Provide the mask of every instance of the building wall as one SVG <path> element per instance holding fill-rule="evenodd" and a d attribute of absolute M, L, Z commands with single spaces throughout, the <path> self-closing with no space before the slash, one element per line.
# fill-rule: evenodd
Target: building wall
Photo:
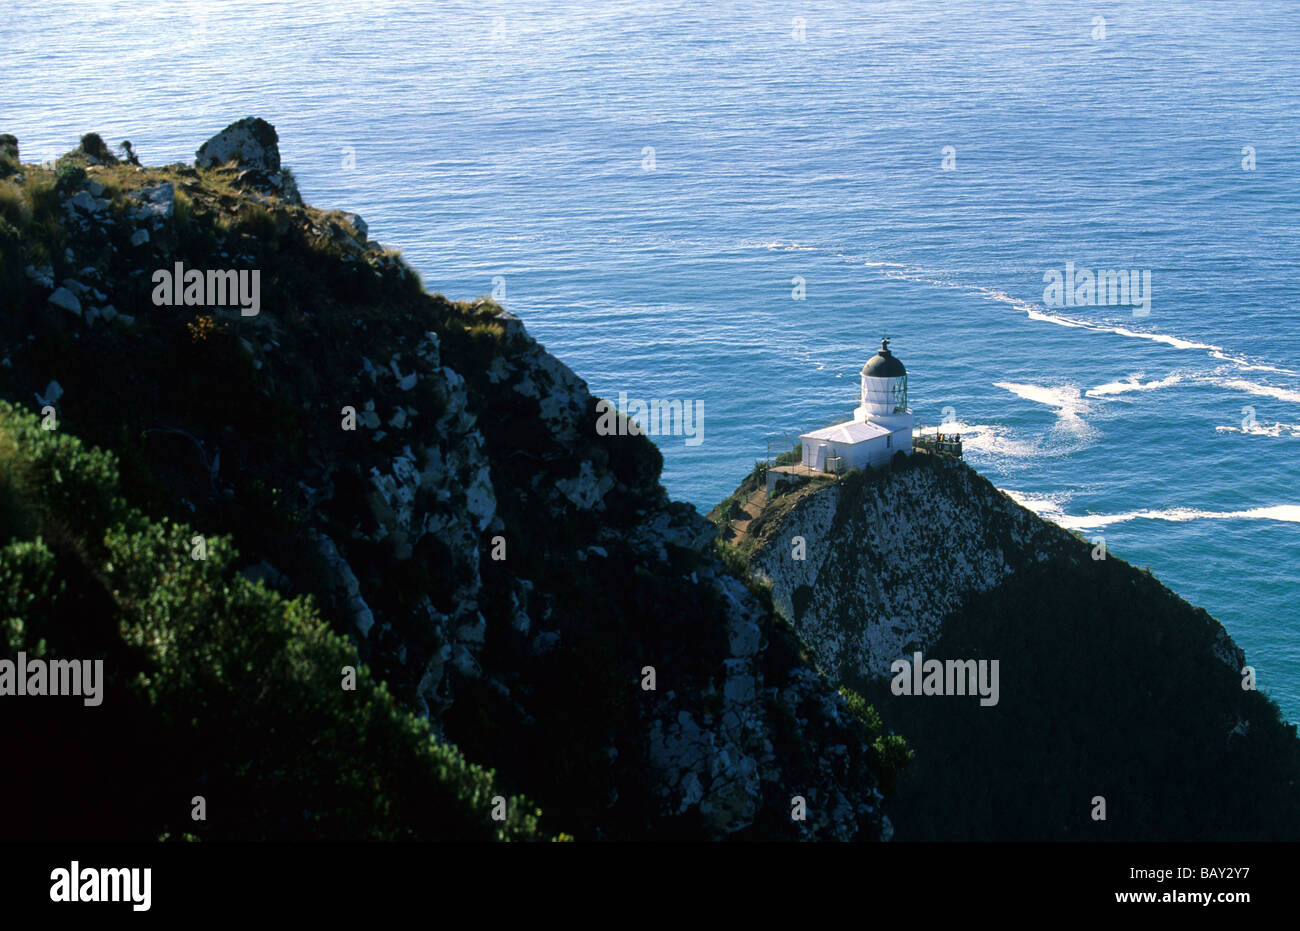
<path fill-rule="evenodd" d="M 856 444 L 852 444 L 831 440 L 803 440 L 801 463 L 808 468 L 816 468 L 816 452 L 818 444 L 824 444 L 827 448 L 826 459 L 839 455 L 844 461 L 843 469 L 861 468 L 868 465 L 875 467 L 887 464 L 899 449 L 910 455 L 912 451 L 911 440 L 913 431 L 905 429 Z"/>
<path fill-rule="evenodd" d="M 846 460 L 846 468 L 860 468 L 867 465 L 873 465 L 892 454 L 891 450 L 887 449 L 886 444 L 887 437 L 881 436 L 853 445 L 841 444 L 843 450 L 839 454 Z"/>

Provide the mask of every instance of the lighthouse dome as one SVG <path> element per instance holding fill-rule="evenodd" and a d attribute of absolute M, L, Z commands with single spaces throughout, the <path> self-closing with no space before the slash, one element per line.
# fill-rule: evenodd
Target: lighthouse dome
<path fill-rule="evenodd" d="M 898 378 L 906 375 L 906 369 L 899 359 L 892 354 L 888 347 L 888 339 L 882 339 L 881 347 L 876 354 L 869 359 L 861 371 L 862 376 L 881 378 Z"/>

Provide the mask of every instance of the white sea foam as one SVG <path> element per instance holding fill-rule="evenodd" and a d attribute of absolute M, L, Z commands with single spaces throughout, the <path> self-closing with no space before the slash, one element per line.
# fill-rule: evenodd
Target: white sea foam
<path fill-rule="evenodd" d="M 1276 505 L 1236 511 L 1212 511 L 1186 507 L 1163 509 L 1151 509 L 1110 514 L 1069 515 L 1065 513 L 1058 500 L 1018 493 L 1010 490 L 1005 490 L 1013 499 L 1047 519 L 1067 529 L 1076 530 L 1092 530 L 1136 520 L 1157 520 L 1171 522 L 1186 522 L 1196 520 L 1221 520 L 1242 519 L 1300 523 L 1300 505 Z"/>
<path fill-rule="evenodd" d="M 1300 391 L 1292 389 L 1260 384 L 1242 379 L 1219 379 L 1214 382 L 1223 387 L 1242 391 L 1260 396 L 1272 397 L 1276 399 L 1293 403 L 1300 403 Z"/>
<path fill-rule="evenodd" d="M 1045 517 L 1053 514 L 1064 515 L 1064 505 L 1068 500 L 1068 496 L 1064 495 L 1048 496 L 1038 495 L 1007 489 L 1001 489 L 1019 504 Z"/>
<path fill-rule="evenodd" d="M 1253 363 L 1242 357 L 1230 354 L 1219 350 L 1210 353 L 1214 357 L 1232 364 L 1244 370 L 1264 371 L 1294 376 L 1300 376 L 1300 372 L 1271 364 L 1259 363 Z"/>
<path fill-rule="evenodd" d="M 1158 379 L 1145 382 L 1141 381 L 1142 373 L 1135 373 L 1130 375 L 1126 381 L 1110 382 L 1090 389 L 1085 393 L 1089 397 L 1098 397 L 1119 395 L 1130 392 L 1144 392 L 1172 386 L 1178 384 L 1184 380 L 1182 375 L 1172 374 L 1162 379 Z"/>
<path fill-rule="evenodd" d="M 1074 386 L 1042 386 L 1022 383 L 998 382 L 994 385 L 1032 402 L 1042 404 L 1053 409 L 1057 416 L 1057 427 L 1080 436 L 1090 435 L 1093 428 L 1083 419 L 1083 415 L 1089 412 L 1090 406 L 1087 400 L 1083 398 L 1079 389 Z"/>
<path fill-rule="evenodd" d="M 964 451 L 994 459 L 1026 460 L 1056 453 L 1045 449 L 1039 439 L 1029 440 L 1013 437 L 1005 426 L 973 425 L 957 422 L 948 422 L 937 427 L 925 426 L 919 431 L 923 434 L 943 433 L 960 435 Z"/>
<path fill-rule="evenodd" d="M 1232 425 L 1217 426 L 1215 432 L 1276 437 L 1280 437 L 1284 435 L 1295 436 L 1300 436 L 1300 424 L 1285 424 L 1281 423 L 1265 424 L 1258 422 L 1247 427 Z"/>
<path fill-rule="evenodd" d="M 1240 378 L 1227 378 L 1208 375 L 1193 375 L 1175 374 L 1145 382 L 1141 381 L 1142 373 L 1135 373 L 1128 376 L 1127 380 L 1111 382 L 1091 388 L 1085 393 L 1087 397 L 1110 397 L 1130 392 L 1144 392 L 1174 386 L 1189 380 L 1208 383 L 1221 388 L 1240 391 L 1264 397 L 1269 397 L 1289 403 L 1300 403 L 1300 390 L 1255 382 Z"/>
<path fill-rule="evenodd" d="M 747 241 L 740 244 L 741 248 L 756 248 L 765 249 L 771 251 L 812 251 L 815 247 L 798 243 L 777 241 L 765 241 L 757 242 Z"/>

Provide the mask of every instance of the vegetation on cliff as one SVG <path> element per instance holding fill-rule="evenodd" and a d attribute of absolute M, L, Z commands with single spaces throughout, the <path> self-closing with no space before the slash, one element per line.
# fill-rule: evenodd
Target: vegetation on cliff
<path fill-rule="evenodd" d="M 0 703 L 0 731 L 15 754 L 6 770 L 6 790 L 23 804 L 9 807 L 0 823 L 3 837 L 86 839 L 538 839 L 537 812 L 522 797 L 505 800 L 505 821 L 492 820 L 493 797 L 501 795 L 490 774 L 431 736 L 427 723 L 397 706 L 389 690 L 360 665 L 350 644 L 327 628 L 307 598 L 287 599 L 234 573 L 235 554 L 227 538 L 201 536 L 184 524 L 149 520 L 122 497 L 115 458 L 56 431 L 43 429 L 37 418 L 0 401 L 0 619 L 4 655 L 105 661 L 100 705 L 87 709 L 77 697 L 6 699 Z M 207 817 L 191 817 L 200 796 Z M 356 687 L 344 688 L 351 669 Z"/>
<path fill-rule="evenodd" d="M 0 323 L 0 394 L 19 408 L 54 415 L 57 432 L 114 455 L 121 495 L 151 528 L 156 536 L 131 577 L 139 598 L 175 599 L 190 585 L 226 592 L 207 608 L 225 615 L 182 630 L 186 652 L 234 651 L 243 684 L 312 709 L 328 733 L 330 712 L 300 690 L 338 688 L 288 659 L 319 640 L 331 664 L 364 664 L 400 710 L 428 722 L 446 772 L 451 745 L 493 771 L 501 794 L 531 798 L 545 812 L 544 831 L 588 838 L 878 838 L 889 835 L 877 788 L 888 774 L 843 697 L 815 671 L 761 593 L 738 583 L 712 549 L 713 529 L 691 507 L 670 501 L 658 481 L 663 459 L 645 436 L 600 435 L 595 401 L 581 380 L 530 338 L 520 321 L 489 300 L 453 302 L 429 293 L 395 252 L 372 241 L 360 216 L 306 206 L 280 164 L 269 125 L 250 117 L 205 143 L 195 166 L 142 167 L 89 141 L 47 168 L 13 161 L 0 186 L 0 270 L 6 284 Z M 158 302 L 154 276 L 179 265 L 184 269 L 258 272 L 261 308 L 249 315 L 231 302 Z M 445 834 L 475 837 L 485 775 L 474 775 L 466 796 L 429 791 L 429 805 L 448 808 Z M 217 749 L 193 759 L 240 775 L 271 750 L 245 734 L 225 742 L 201 728 Z M 226 822 L 262 823 L 261 788 L 223 777 L 208 803 L 241 809 Z M 371 767 L 403 770 L 403 791 L 417 792 L 424 764 L 398 765 L 415 738 L 394 738 L 396 750 L 347 745 Z M 207 569 L 162 551 L 190 533 L 231 540 Z M 146 713 L 191 707 L 177 684 L 202 672 L 173 666 Z M 269 645 L 238 645 L 258 612 L 286 618 Z M 285 762 L 282 799 L 326 776 Z M 396 787 L 382 825 L 422 825 Z M 253 715 L 267 742 L 295 725 Z M 216 684 L 203 693 L 214 710 L 236 700 Z M 316 610 L 338 641 L 304 628 Z M 332 837 L 358 827 L 333 808 Z M 790 818 L 795 795 L 807 800 L 807 820 Z M 111 628 L 116 609 L 105 602 L 94 611 Z M 508 827 L 513 836 L 531 836 L 531 822 Z M 75 653 L 82 641 L 71 636 L 58 650 Z M 158 831 L 186 833 L 169 820 Z M 52 808 L 60 794 L 36 795 Z"/>

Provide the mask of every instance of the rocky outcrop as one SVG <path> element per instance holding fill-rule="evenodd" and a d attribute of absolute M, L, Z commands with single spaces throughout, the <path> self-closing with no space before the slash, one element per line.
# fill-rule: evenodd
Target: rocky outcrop
<path fill-rule="evenodd" d="M 775 494 L 749 522 L 740 543 L 754 574 L 771 582 L 773 599 L 831 678 L 861 692 L 917 753 L 888 804 L 899 838 L 913 840 L 1174 840 L 1287 839 L 1300 832 L 1300 740 L 1245 671 L 1246 657 L 1219 621 L 1175 596 L 1148 573 L 1025 509 L 957 458 L 919 453 L 891 468 L 854 473 Z M 950 670 L 979 669 L 999 669 L 993 694 Z M 918 690 L 910 670 L 917 653 L 943 673 Z M 909 663 L 901 676 L 891 665 L 900 659 Z M 1098 798 L 1110 811 L 1098 817 Z"/>
<path fill-rule="evenodd" d="M 661 456 L 647 438 L 598 434 L 596 403 L 582 379 L 531 337 L 522 321 L 490 302 L 456 303 L 425 293 L 398 255 L 373 243 L 360 216 L 309 208 L 269 180 L 281 171 L 274 129 L 260 120 L 242 120 L 201 146 L 195 166 L 90 165 L 84 177 L 67 170 L 57 189 L 65 253 L 19 255 L 18 290 L 0 318 L 4 394 L 27 405 L 57 377 L 59 426 L 120 454 L 126 485 L 149 495 L 152 509 L 233 539 L 248 574 L 291 594 L 310 594 L 401 703 L 427 717 L 437 733 L 537 801 L 559 829 L 583 838 L 703 838 L 876 839 L 888 836 L 871 736 L 835 688 L 811 667 L 763 592 L 724 567 L 713 549 L 714 527 L 689 506 L 670 500 L 659 483 Z M 180 261 L 188 269 L 257 269 L 263 283 L 261 314 L 245 318 L 236 307 L 155 305 L 150 277 Z"/>
<path fill-rule="evenodd" d="M 529 671 L 534 663 L 586 664 L 596 649 L 624 680 L 602 699 L 625 704 L 625 715 L 593 749 L 611 765 L 596 836 L 628 836 L 625 808 L 647 794 L 654 807 L 636 809 L 640 818 L 689 821 L 706 838 L 742 834 L 782 812 L 787 836 L 846 840 L 879 836 L 886 824 L 853 721 L 841 697 L 813 671 L 798 665 L 775 674 L 765 662 L 774 623 L 762 600 L 722 569 L 712 552 L 714 528 L 691 508 L 671 503 L 656 485 L 631 484 L 610 461 L 594 429 L 594 400 L 579 377 L 543 349 L 513 315 L 493 311 L 490 320 L 501 328 L 500 350 L 486 369 L 457 373 L 433 332 L 386 366 L 360 366 L 357 387 L 373 394 L 372 435 L 394 431 L 389 411 L 405 411 L 404 385 L 409 378 L 435 394 L 441 412 L 432 428 L 396 430 L 419 440 L 368 473 L 369 520 L 350 538 L 379 546 L 398 564 L 435 545 L 446 600 L 421 596 L 407 615 L 380 612 L 362 647 L 379 662 L 403 668 L 398 677 L 414 684 L 414 703 L 457 741 L 473 739 L 458 726 L 464 704 L 487 692 L 519 728 L 536 728 L 538 721 L 578 712 L 537 696 Z M 607 601 L 636 572 L 648 577 L 640 610 L 650 624 L 678 597 L 712 606 L 697 616 L 701 626 L 679 642 L 620 642 L 616 617 L 576 617 L 582 602 Z M 794 795 L 806 798 L 809 820 L 792 823 L 788 815 Z M 639 513 L 611 525 L 600 517 L 624 508 L 635 498 Z M 384 572 L 370 569 L 359 589 L 388 585 Z M 653 689 L 641 688 L 647 665 L 664 679 Z M 413 408 L 410 423 L 429 424 L 427 416 Z M 356 616 L 357 593 L 348 591 L 348 611 Z M 537 422 L 517 423 L 530 404 Z M 558 532 L 564 544 L 551 547 L 545 536 Z M 813 761 L 800 771 L 795 758 Z"/>
<path fill-rule="evenodd" d="M 273 126 L 261 118 L 246 117 L 231 124 L 202 144 L 196 152 L 195 167 L 201 169 L 216 167 L 231 161 L 243 168 L 277 174 L 281 169 L 280 154 L 278 148 L 278 135 Z"/>
<path fill-rule="evenodd" d="M 959 610 L 969 594 L 990 591 L 1026 564 L 1043 561 L 1078 541 L 997 491 L 959 460 L 929 457 L 932 468 L 878 473 L 871 481 L 810 487 L 775 508 L 781 516 L 768 515 L 761 545 L 751 555 L 752 568 L 770 585 L 777 608 L 793 621 L 818 656 L 819 663 L 842 681 L 889 676 L 892 661 L 928 647 L 939 633 L 942 619 Z"/>
<path fill-rule="evenodd" d="M 205 142 L 195 153 L 195 168 L 204 169 L 232 164 L 240 170 L 239 181 L 254 188 L 281 195 L 292 203 L 301 203 L 301 199 L 291 175 L 286 175 L 282 170 L 276 130 L 269 122 L 257 117 L 246 117 L 231 124 Z"/>

